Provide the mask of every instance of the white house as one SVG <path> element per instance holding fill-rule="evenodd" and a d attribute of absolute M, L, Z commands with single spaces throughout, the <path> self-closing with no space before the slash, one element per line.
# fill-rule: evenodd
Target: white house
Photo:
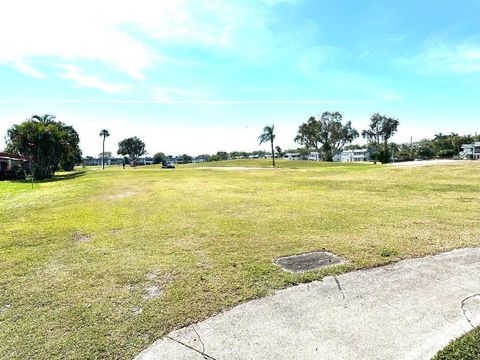
<path fill-rule="evenodd" d="M 341 162 L 359 162 L 370 161 L 371 159 L 371 155 L 369 149 L 365 148 L 362 149 L 344 150 L 341 155 Z"/>
<path fill-rule="evenodd" d="M 94 158 L 89 157 L 82 159 L 82 160 L 85 166 L 101 166 L 102 164 L 102 158 L 98 157 L 99 158 Z M 106 157 L 105 160 L 105 165 L 107 166 L 116 165 L 120 165 L 124 162 L 124 158 L 113 158 Z"/>
<path fill-rule="evenodd" d="M 173 158 L 173 162 L 176 164 L 183 164 L 191 162 L 192 161 L 185 161 L 184 156 L 181 154 L 178 155 Z"/>
<path fill-rule="evenodd" d="M 462 150 L 460 154 L 460 158 L 467 159 L 480 160 L 480 142 L 476 142 L 472 144 L 466 144 L 462 145 Z"/>
<path fill-rule="evenodd" d="M 314 161 L 318 161 L 322 160 L 321 155 L 319 152 L 310 152 L 309 157 L 308 155 L 308 160 Z M 333 157 L 333 161 L 336 162 L 340 162 L 341 160 L 341 156 L 342 152 L 343 151 L 340 150 L 336 151 Z"/>
<path fill-rule="evenodd" d="M 342 158 L 342 151 L 339 151 L 335 152 L 335 153 L 333 157 L 333 161 L 336 162 L 341 162 Z"/>
<path fill-rule="evenodd" d="M 145 157 L 143 158 L 139 158 L 138 161 L 137 161 L 139 165 L 152 165 L 154 163 L 154 159 L 150 157 Z"/>
<path fill-rule="evenodd" d="M 319 161 L 320 159 L 320 154 L 317 152 L 310 152 L 309 157 L 308 155 L 308 160 L 315 161 Z"/>
<path fill-rule="evenodd" d="M 195 157 L 192 158 L 192 163 L 200 163 L 207 162 L 208 160 L 208 156 L 202 155 Z"/>
<path fill-rule="evenodd" d="M 99 158 L 92 158 L 88 157 L 84 159 L 83 158 L 83 163 L 87 166 L 96 166 L 101 165 L 101 159 Z M 106 163 L 104 164 L 107 164 L 107 160 L 106 158 Z"/>

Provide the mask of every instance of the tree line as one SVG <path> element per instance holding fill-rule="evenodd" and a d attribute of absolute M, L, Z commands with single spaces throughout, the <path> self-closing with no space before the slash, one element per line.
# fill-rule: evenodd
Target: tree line
<path fill-rule="evenodd" d="M 294 139 L 295 142 L 303 147 L 293 150 L 299 153 L 302 157 L 307 158 L 310 152 L 317 152 L 319 155 L 318 159 L 324 161 L 333 161 L 335 155 L 342 151 L 345 147 L 352 143 L 361 134 L 357 130 L 353 128 L 350 121 L 344 123 L 342 114 L 339 112 L 325 112 L 316 117 L 312 116 L 305 122 L 301 124 Z M 377 113 L 371 116 L 369 127 L 361 132 L 362 137 L 366 139 L 372 152 L 372 160 L 383 162 L 389 162 L 392 158 L 394 149 L 389 146 L 389 141 L 396 132 L 399 125 L 398 119 Z M 279 146 L 275 146 L 274 143 L 276 137 L 274 125 L 266 125 L 258 138 L 259 144 L 270 143 L 270 152 L 272 160 L 272 165 L 275 166 L 275 156 L 278 155 L 282 157 L 286 152 L 282 150 Z M 231 153 L 223 152 L 217 152 L 217 154 L 209 156 L 209 161 L 225 160 L 230 158 L 247 157 L 250 155 L 264 155 L 265 151 L 253 152 L 249 153 L 236 151 Z"/>
<path fill-rule="evenodd" d="M 55 115 L 49 114 L 43 115 L 33 115 L 20 124 L 13 125 L 7 132 L 6 141 L 6 152 L 13 154 L 21 155 L 29 159 L 31 166 L 31 175 L 36 179 L 40 180 L 52 177 L 56 171 L 60 170 L 69 171 L 73 170 L 74 166 L 82 162 L 82 154 L 79 144 L 80 140 L 78 134 L 73 127 L 56 120 Z M 121 140 L 117 154 L 127 156 L 134 162 L 139 156 L 145 155 L 145 144 L 138 137 L 134 137 Z M 110 136 L 108 130 L 104 129 L 99 134 L 102 138 L 102 162 L 104 165 L 105 155 L 105 139 Z"/>
<path fill-rule="evenodd" d="M 293 140 L 304 147 L 306 151 L 316 151 L 319 155 L 318 160 L 329 161 L 333 161 L 335 155 L 342 151 L 347 145 L 351 144 L 354 140 L 360 136 L 359 132 L 352 127 L 351 121 L 343 122 L 343 118 L 342 113 L 338 112 L 325 112 L 317 117 L 311 116 L 306 122 L 301 124 L 298 129 L 297 134 Z M 389 162 L 392 157 L 392 151 L 388 143 L 390 138 L 394 135 L 398 128 L 399 122 L 397 119 L 376 113 L 371 117 L 369 127 L 361 132 L 362 136 L 367 140 L 369 145 L 372 150 L 372 158 L 377 161 L 385 162 Z M 273 165 L 275 168 L 274 133 L 274 125 L 267 125 L 259 137 L 259 144 L 270 142 Z"/>
<path fill-rule="evenodd" d="M 302 146 L 295 151 L 306 157 L 312 151 L 318 152 L 320 161 L 333 161 L 334 156 L 343 150 L 359 148 L 359 145 L 352 145 L 353 141 L 361 136 L 367 141 L 367 145 L 371 150 L 373 160 L 385 163 L 395 158 L 401 160 L 444 158 L 450 158 L 460 155 L 461 145 L 480 141 L 480 135 L 436 134 L 433 139 L 425 139 L 414 143 L 404 144 L 391 143 L 390 140 L 398 130 L 399 119 L 376 113 L 371 116 L 369 126 L 360 132 L 353 128 L 350 121 L 344 122 L 341 112 L 325 112 L 316 117 L 312 116 L 299 126 L 294 141 Z M 82 161 L 82 153 L 79 147 L 79 136 L 73 127 L 56 120 L 55 116 L 51 114 L 34 115 L 18 125 L 14 125 L 7 131 L 6 142 L 6 152 L 24 156 L 31 160 L 32 168 L 32 175 L 38 179 L 50 178 L 59 169 L 69 171 Z M 124 156 L 126 161 L 133 163 L 140 157 L 146 154 L 145 143 L 136 136 L 119 141 L 117 154 Z M 273 166 L 275 166 L 275 155 L 283 156 L 284 152 L 275 142 L 275 125 L 266 125 L 258 138 L 260 144 L 269 143 Z M 244 158 L 250 155 L 265 155 L 266 151 L 242 152 L 238 151 L 230 152 L 220 151 L 215 154 L 197 156 L 209 161 L 218 161 L 233 158 Z M 102 139 L 102 163 L 104 167 L 106 157 L 112 154 L 105 152 L 105 140 L 111 135 L 107 129 L 102 129 L 99 134 Z M 158 151 L 153 157 L 155 164 L 174 158 Z M 192 162 L 192 157 L 184 153 L 183 162 Z"/>
<path fill-rule="evenodd" d="M 475 142 L 480 142 L 480 135 L 461 135 L 453 132 L 449 134 L 436 133 L 432 139 L 423 139 L 419 141 L 400 144 L 394 143 L 390 144 L 397 160 L 404 161 L 419 159 L 427 160 L 432 159 L 449 159 L 457 157 L 461 154 L 461 148 L 463 144 L 471 144 Z"/>

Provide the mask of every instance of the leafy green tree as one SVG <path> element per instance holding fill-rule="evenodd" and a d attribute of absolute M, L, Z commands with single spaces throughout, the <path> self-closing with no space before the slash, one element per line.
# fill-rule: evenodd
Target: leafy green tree
<path fill-rule="evenodd" d="M 431 141 L 427 139 L 423 139 L 425 140 L 422 140 L 416 144 L 416 153 L 419 158 L 424 159 L 430 159 L 434 157 L 435 155 L 435 150 L 433 145 Z"/>
<path fill-rule="evenodd" d="M 415 152 L 415 148 L 410 144 L 403 143 L 405 144 L 399 144 L 398 150 L 396 154 L 396 156 L 399 160 L 406 161 L 410 161 L 414 160 Z"/>
<path fill-rule="evenodd" d="M 333 157 L 336 152 L 341 150 L 359 136 L 358 132 L 352 126 L 350 121 L 344 124 L 342 123 L 343 119 L 342 115 L 338 112 L 324 112 L 318 119 L 312 116 L 304 123 L 299 127 L 295 141 L 303 145 L 308 149 L 314 149 L 321 154 L 322 159 L 326 161 L 333 161 Z"/>
<path fill-rule="evenodd" d="M 209 161 L 210 155 L 208 154 L 201 154 L 197 156 L 196 159 L 198 160 L 205 161 Z"/>
<path fill-rule="evenodd" d="M 209 155 L 208 161 L 219 161 L 221 160 L 219 156 L 217 155 L 211 155 L 210 157 Z"/>
<path fill-rule="evenodd" d="M 102 152 L 98 154 L 99 159 L 100 158 L 105 157 L 105 159 L 109 159 L 112 158 L 112 153 L 109 151 L 105 151 L 107 152 Z"/>
<path fill-rule="evenodd" d="M 458 155 L 461 151 L 461 146 L 464 144 L 471 144 L 476 140 L 470 135 L 461 136 L 457 133 L 453 133 L 447 134 L 441 134 L 443 133 L 435 134 L 431 142 L 435 152 L 435 157 L 446 158 L 451 158 Z"/>
<path fill-rule="evenodd" d="M 285 154 L 284 150 L 283 152 L 280 146 L 276 146 L 275 149 L 277 153 L 280 158 L 283 158 Z"/>
<path fill-rule="evenodd" d="M 35 178 L 40 180 L 51 177 L 60 166 L 66 170 L 73 170 L 73 166 L 81 160 L 81 151 L 79 147 L 79 136 L 72 126 L 68 126 L 61 122 L 57 122 L 55 116 L 50 114 L 43 115 L 35 115 L 18 125 L 15 125 L 7 131 L 7 151 L 15 154 L 19 154 L 29 158 L 33 166 L 33 174 Z"/>
<path fill-rule="evenodd" d="M 129 157 L 130 163 L 135 163 L 138 158 L 146 153 L 145 144 L 142 140 L 137 137 L 131 137 L 123 140 L 118 143 L 118 149 L 117 154 L 127 156 Z"/>
<path fill-rule="evenodd" d="M 370 145 L 374 146 L 375 149 L 378 149 L 380 145 L 382 137 L 382 132 L 383 118 L 384 117 L 377 113 L 372 115 L 370 119 L 370 124 L 368 129 L 362 131 L 362 137 L 366 139 Z"/>
<path fill-rule="evenodd" d="M 248 156 L 249 155 L 245 152 L 237 151 L 231 151 L 229 155 L 231 159 L 240 158 L 244 158 Z"/>
<path fill-rule="evenodd" d="M 181 157 L 184 163 L 191 163 L 193 158 L 187 154 L 183 154 Z"/>
<path fill-rule="evenodd" d="M 309 156 L 310 152 L 311 151 L 307 148 L 303 147 L 304 148 L 298 148 L 295 152 L 299 154 L 300 158 L 303 160 L 307 160 Z"/>
<path fill-rule="evenodd" d="M 159 153 L 155 153 L 153 157 L 154 164 L 161 164 L 166 158 L 165 154 L 162 152 L 157 152 Z"/>
<path fill-rule="evenodd" d="M 362 136 L 367 140 L 374 150 L 373 158 L 382 162 L 383 163 L 390 162 L 391 158 L 391 150 L 388 145 L 388 141 L 397 131 L 399 123 L 398 119 L 388 117 L 377 113 L 372 115 L 370 119 L 371 121 L 368 129 L 362 131 Z"/>
<path fill-rule="evenodd" d="M 365 145 L 353 144 L 351 144 L 344 147 L 345 150 L 353 150 L 364 149 L 365 147 Z"/>
<path fill-rule="evenodd" d="M 62 143 L 64 146 L 64 150 L 61 155 L 59 164 L 64 171 L 73 171 L 76 164 L 80 164 L 82 160 L 82 153 L 78 145 L 80 141 L 79 136 L 72 126 L 61 124 L 63 125 L 58 125 L 63 128 L 63 132 L 64 136 Z"/>
<path fill-rule="evenodd" d="M 220 151 L 216 153 L 216 157 L 217 156 L 219 160 L 228 160 L 229 156 L 228 152 Z"/>
<path fill-rule="evenodd" d="M 442 159 L 450 159 L 454 157 L 456 153 L 454 149 L 444 149 L 446 150 L 441 150 L 438 152 L 437 152 L 436 156 Z"/>
<path fill-rule="evenodd" d="M 268 126 L 270 125 L 268 125 L 264 127 L 263 132 L 258 138 L 259 142 L 259 146 L 260 145 L 264 143 L 270 142 L 271 148 L 273 167 L 275 167 L 275 161 L 274 144 L 274 140 L 276 136 L 274 132 L 274 125 Z"/>
<path fill-rule="evenodd" d="M 44 124 L 52 124 L 56 123 L 55 118 L 56 120 L 56 116 L 52 114 L 45 114 L 43 115 L 31 115 L 33 116 L 29 119 L 32 120 L 37 121 Z"/>
<path fill-rule="evenodd" d="M 109 130 L 104 129 L 98 134 L 103 138 L 102 149 L 102 167 L 104 170 L 105 166 L 105 141 L 106 137 L 109 137 L 110 135 L 108 131 Z"/>

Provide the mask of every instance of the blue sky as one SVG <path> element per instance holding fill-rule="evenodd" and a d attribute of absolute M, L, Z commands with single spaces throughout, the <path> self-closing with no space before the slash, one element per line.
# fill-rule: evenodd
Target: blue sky
<path fill-rule="evenodd" d="M 116 152 L 118 140 L 135 134 L 145 141 L 150 155 L 156 152 L 201 154 L 225 150 L 258 150 L 257 137 L 265 124 L 276 124 L 278 145 L 284 148 L 294 147 L 293 138 L 300 123 L 324 111 L 339 111 L 360 130 L 367 126 L 371 113 L 380 112 L 400 119 L 400 127 L 395 141 L 419 140 L 439 132 L 480 133 L 479 111 L 480 107 L 480 0 L 447 1 L 267 0 L 195 0 L 79 1 L 74 3 L 56 0 L 32 1 L 3 3 L 0 15 L 0 132 L 3 136 L 9 127 L 36 113 L 54 113 L 58 120 L 74 125 L 81 137 L 81 146 L 85 155 L 97 155 L 101 150 L 100 129 L 107 128 L 112 135 L 107 141 L 107 149 Z"/>

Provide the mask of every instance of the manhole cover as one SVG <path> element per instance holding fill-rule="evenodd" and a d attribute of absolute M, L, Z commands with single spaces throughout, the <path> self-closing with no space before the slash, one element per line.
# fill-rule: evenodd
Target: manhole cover
<path fill-rule="evenodd" d="M 336 255 L 326 252 L 310 252 L 310 253 L 278 258 L 273 261 L 276 265 L 278 265 L 284 270 L 292 272 L 301 272 L 320 269 L 320 268 L 337 264 L 342 263 L 342 259 Z"/>

